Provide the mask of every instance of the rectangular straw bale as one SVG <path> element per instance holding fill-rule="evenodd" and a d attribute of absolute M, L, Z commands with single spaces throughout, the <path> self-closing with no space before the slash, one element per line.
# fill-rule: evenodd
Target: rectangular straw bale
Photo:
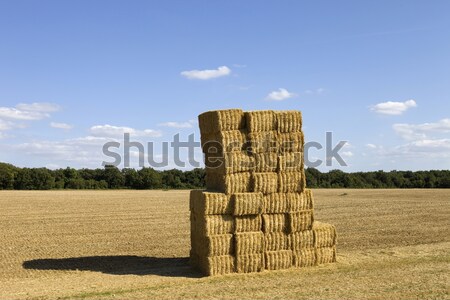
<path fill-rule="evenodd" d="M 207 174 L 206 179 L 206 186 L 208 190 L 213 191 L 229 194 L 237 193 L 250 192 L 252 191 L 251 178 L 251 173 L 247 172 L 237 173 L 224 175 L 220 176 L 221 175 L 214 176 L 210 174 Z"/>
<path fill-rule="evenodd" d="M 253 173 L 252 176 L 252 181 L 253 191 L 256 192 L 260 192 L 264 194 L 276 193 L 278 189 L 278 174 L 274 172 L 268 172 L 264 173 Z"/>
<path fill-rule="evenodd" d="M 278 151 L 278 145 L 277 141 L 278 135 L 276 131 L 267 131 L 263 132 L 249 132 L 247 136 L 247 141 L 245 147 L 248 152 L 255 154 L 256 153 L 266 153 L 270 152 L 277 153 Z"/>
<path fill-rule="evenodd" d="M 277 166 L 278 171 L 283 172 L 302 172 L 304 169 L 303 152 L 288 152 L 286 153 L 282 153 L 282 154 L 278 156 L 278 168 Z"/>
<path fill-rule="evenodd" d="M 240 109 L 230 109 L 226 110 L 219 110 L 204 112 L 198 116 L 200 131 L 202 135 L 208 133 L 215 132 L 232 130 L 236 130 L 245 128 L 245 117 L 243 111 Z"/>
<path fill-rule="evenodd" d="M 311 190 L 306 188 L 303 192 L 299 193 L 287 193 L 286 196 L 289 209 L 289 212 L 298 212 L 300 211 L 313 209 L 313 203 L 311 195 Z"/>
<path fill-rule="evenodd" d="M 268 270 L 274 270 L 287 269 L 293 266 L 293 254 L 291 250 L 281 250 L 277 251 L 266 251 L 265 254 L 265 268 Z"/>
<path fill-rule="evenodd" d="M 277 130 L 277 126 L 276 122 L 277 122 L 274 111 L 268 110 L 263 110 L 261 111 L 255 111 L 245 112 L 246 124 L 249 132 L 262 132 L 266 131 Z"/>
<path fill-rule="evenodd" d="M 237 255 L 236 258 L 236 272 L 239 273 L 243 273 L 260 272 L 264 270 L 264 255 L 265 254 L 261 253 L 259 254 Z"/>
<path fill-rule="evenodd" d="M 222 234 L 220 235 L 202 236 L 195 238 L 196 241 L 193 248 L 196 253 L 201 256 L 215 256 L 230 255 L 234 254 L 234 247 L 233 234 Z"/>
<path fill-rule="evenodd" d="M 316 250 L 317 264 L 322 264 L 336 262 L 336 247 L 334 246 L 330 247 L 327 247 L 315 248 Z"/>
<path fill-rule="evenodd" d="M 277 123 L 278 131 L 284 133 L 294 132 L 298 132 L 302 130 L 302 116 L 300 111 L 291 110 L 289 111 L 279 111 L 275 112 L 276 120 L 277 118 Z"/>
<path fill-rule="evenodd" d="M 233 215 L 237 216 L 250 215 L 254 215 L 261 214 L 263 210 L 264 206 L 263 193 L 236 193 L 231 195 L 232 204 L 234 208 Z"/>
<path fill-rule="evenodd" d="M 313 248 L 314 246 L 314 235 L 312 230 L 306 230 L 302 231 L 296 232 L 289 234 L 289 240 L 290 246 L 292 250 L 297 251 L 306 248 Z"/>
<path fill-rule="evenodd" d="M 280 152 L 280 153 L 293 152 L 303 152 L 304 150 L 304 136 L 302 132 L 291 132 L 289 133 L 278 133 L 277 142 L 278 148 Z"/>
<path fill-rule="evenodd" d="M 255 153 L 253 154 L 255 161 L 255 166 L 254 171 L 257 172 L 275 172 L 277 171 L 278 161 L 277 162 L 278 157 L 276 153 L 274 152 L 267 152 L 263 153 Z"/>
<path fill-rule="evenodd" d="M 261 215 L 247 215 L 245 216 L 236 216 L 235 219 L 235 231 L 236 233 L 241 232 L 252 232 L 261 231 L 262 229 L 262 219 Z"/>
<path fill-rule="evenodd" d="M 235 234 L 235 245 L 236 255 L 243 255 L 259 253 L 263 253 L 264 249 L 264 233 L 260 232 L 243 232 Z"/>
<path fill-rule="evenodd" d="M 264 195 L 264 213 L 270 214 L 277 213 L 285 213 L 289 212 L 289 207 L 287 197 L 288 194 L 284 193 L 271 193 L 273 194 Z"/>
<path fill-rule="evenodd" d="M 235 227 L 234 220 L 233 216 L 229 215 L 205 215 L 193 214 L 196 229 L 195 236 L 207 236 L 234 233 Z"/>
<path fill-rule="evenodd" d="M 316 252 L 315 248 L 302 248 L 301 250 L 293 251 L 293 265 L 296 267 L 305 267 L 312 266 L 316 265 Z"/>
<path fill-rule="evenodd" d="M 230 152 L 211 154 L 205 154 L 205 170 L 210 176 L 231 174 L 232 173 L 247 172 L 255 170 L 255 158 L 251 155 L 246 152 L 242 151 L 240 152 Z"/>
<path fill-rule="evenodd" d="M 306 184 L 305 177 L 305 173 L 303 172 L 279 172 L 278 175 L 278 192 L 283 193 L 302 192 L 305 188 Z"/>
<path fill-rule="evenodd" d="M 224 131 L 206 134 L 201 134 L 201 144 L 203 153 L 213 154 L 217 153 L 236 152 L 243 151 L 247 143 L 247 130 L 240 130 Z"/>
<path fill-rule="evenodd" d="M 337 236 L 335 226 L 330 224 L 319 222 L 314 222 L 313 226 L 314 240 L 314 246 L 318 248 L 321 247 L 331 247 L 335 245 Z"/>
<path fill-rule="evenodd" d="M 208 276 L 220 275 L 227 274 L 235 272 L 235 260 L 234 256 L 228 255 L 222 255 L 224 256 L 201 257 L 199 261 L 198 268 L 202 273 Z"/>
<path fill-rule="evenodd" d="M 230 196 L 223 193 L 209 192 L 202 190 L 191 190 L 190 194 L 191 210 L 192 211 L 198 214 L 204 215 L 225 214 L 232 214 L 232 205 L 231 201 Z"/>
<path fill-rule="evenodd" d="M 287 214 L 264 214 L 262 215 L 263 223 L 263 232 L 267 233 L 272 232 L 286 232 L 288 223 L 287 216 Z"/>
<path fill-rule="evenodd" d="M 289 224 L 289 231 L 290 233 L 313 229 L 312 228 L 312 226 L 314 219 L 313 214 L 313 210 L 305 210 L 303 211 L 290 213 L 288 214 Z"/>
<path fill-rule="evenodd" d="M 286 233 L 280 232 L 269 232 L 264 234 L 265 250 L 266 251 L 290 250 L 290 244 L 289 237 Z"/>

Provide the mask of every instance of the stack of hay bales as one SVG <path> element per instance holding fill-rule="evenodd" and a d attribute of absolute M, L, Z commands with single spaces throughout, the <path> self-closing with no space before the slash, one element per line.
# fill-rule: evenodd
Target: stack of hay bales
<path fill-rule="evenodd" d="M 235 272 L 244 273 L 283 269 L 294 267 L 303 267 L 336 261 L 336 231 L 334 226 L 314 221 L 313 197 L 311 191 L 306 186 L 303 157 L 304 145 L 301 113 L 297 111 L 260 111 L 244 112 L 238 109 L 205 112 L 199 116 L 202 149 L 205 155 L 206 177 L 206 190 L 192 190 L 190 197 L 191 225 L 191 264 L 207 275 L 225 274 Z"/>

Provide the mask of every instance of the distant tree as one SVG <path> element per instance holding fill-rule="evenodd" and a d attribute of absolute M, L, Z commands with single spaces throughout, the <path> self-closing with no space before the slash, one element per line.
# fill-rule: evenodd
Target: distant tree
<path fill-rule="evenodd" d="M 140 189 L 157 189 L 162 187 L 162 177 L 160 173 L 152 168 L 145 168 L 145 167 L 138 171 L 140 187 Z"/>
<path fill-rule="evenodd" d="M 106 181 L 108 184 L 108 188 L 113 189 L 123 188 L 125 181 L 124 177 L 122 173 L 117 167 L 109 165 L 106 165 L 103 172 L 103 177 L 102 179 Z"/>

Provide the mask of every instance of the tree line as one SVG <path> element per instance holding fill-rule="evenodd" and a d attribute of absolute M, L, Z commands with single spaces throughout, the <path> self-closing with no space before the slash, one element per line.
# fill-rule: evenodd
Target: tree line
<path fill-rule="evenodd" d="M 160 171 L 150 168 L 144 168 L 137 170 L 129 168 L 119 169 L 113 166 L 95 169 L 79 169 L 69 168 L 53 170 L 45 168 L 21 168 L 5 163 L 0 163 L 0 190 L 39 190 L 62 189 L 193 189 L 205 187 L 205 171 L 201 168 L 185 171 L 176 169 Z M 313 168 L 305 169 L 307 186 L 313 188 L 450 188 L 450 170 L 412 171 L 381 171 L 348 173 L 338 170 L 323 172 Z"/>

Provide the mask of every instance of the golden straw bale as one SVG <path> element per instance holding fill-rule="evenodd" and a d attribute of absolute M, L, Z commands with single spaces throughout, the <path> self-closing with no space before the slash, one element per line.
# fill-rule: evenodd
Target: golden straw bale
<path fill-rule="evenodd" d="M 235 272 L 235 257 L 230 255 L 224 255 L 222 256 L 200 257 L 198 265 L 198 269 L 204 274 L 208 276 L 220 275 L 227 274 Z"/>
<path fill-rule="evenodd" d="M 276 153 L 274 152 L 266 152 L 264 153 L 255 153 L 253 154 L 255 161 L 255 166 L 254 171 L 257 172 L 275 172 L 277 171 L 278 161 L 278 157 Z"/>
<path fill-rule="evenodd" d="M 243 232 L 235 234 L 235 245 L 236 255 L 244 255 L 258 253 L 263 253 L 264 249 L 264 233 L 260 232 Z"/>
<path fill-rule="evenodd" d="M 302 192 L 305 188 L 306 185 L 305 174 L 304 172 L 279 172 L 278 175 L 278 192 L 283 193 Z"/>
<path fill-rule="evenodd" d="M 284 133 L 294 132 L 298 132 L 302 130 L 302 116 L 300 111 L 297 111 L 292 110 L 288 111 L 279 111 L 275 112 L 276 120 L 277 118 L 277 123 L 278 131 Z"/>
<path fill-rule="evenodd" d="M 208 192 L 204 190 L 191 190 L 190 195 L 191 211 L 201 215 L 213 215 L 228 214 L 232 214 L 233 209 L 231 201 L 230 196 L 223 193 Z"/>
<path fill-rule="evenodd" d="M 314 235 L 312 230 L 305 230 L 297 232 L 296 232 L 289 234 L 289 241 L 291 249 L 295 251 L 300 250 L 304 248 L 310 248 L 314 247 Z"/>
<path fill-rule="evenodd" d="M 336 241 L 337 237 L 336 230 L 335 226 L 330 224 L 319 222 L 314 222 L 313 226 L 314 240 L 314 246 L 318 248 L 321 247 L 330 247 L 336 245 Z"/>
<path fill-rule="evenodd" d="M 199 236 L 194 238 L 194 244 L 192 244 L 192 248 L 197 255 L 202 256 L 215 256 L 230 255 L 234 254 L 234 245 L 233 234 L 222 234 L 218 235 L 204 236 Z"/>
<path fill-rule="evenodd" d="M 263 254 L 265 254 L 265 268 L 268 270 L 274 270 L 287 269 L 293 266 L 293 252 L 290 250 L 280 250 L 278 251 L 267 251 Z"/>
<path fill-rule="evenodd" d="M 262 215 L 263 223 L 263 231 L 264 233 L 275 232 L 286 232 L 286 231 L 288 227 L 288 218 L 287 214 L 264 214 Z"/>
<path fill-rule="evenodd" d="M 262 219 L 261 215 L 246 215 L 244 216 L 236 216 L 235 219 L 235 231 L 236 233 L 241 232 L 252 232 L 261 231 L 262 229 Z"/>
<path fill-rule="evenodd" d="M 256 192 L 260 192 L 264 194 L 276 193 L 278 189 L 278 174 L 274 172 L 268 172 L 264 173 L 253 173 L 252 176 L 252 181 L 253 191 Z"/>
<path fill-rule="evenodd" d="M 246 124 L 249 132 L 261 132 L 268 131 L 277 130 L 276 120 L 275 113 L 270 110 L 255 111 L 245 112 Z"/>
<path fill-rule="evenodd" d="M 221 175 L 214 176 L 210 174 L 206 176 L 206 184 L 207 190 L 229 194 L 237 193 L 252 192 L 251 177 L 251 173 L 247 172 L 241 173 L 236 173 L 224 175 L 220 176 Z"/>
<path fill-rule="evenodd" d="M 232 130 L 230 131 L 224 131 L 206 134 L 201 134 L 201 144 L 203 153 L 211 154 L 212 155 L 220 153 L 233 152 L 239 152 L 245 150 L 247 143 L 247 132 L 244 130 Z"/>
<path fill-rule="evenodd" d="M 266 251 L 291 250 L 289 237 L 286 233 L 282 232 L 269 232 L 264 234 L 265 250 Z"/>
<path fill-rule="evenodd" d="M 247 172 L 255 170 L 255 158 L 246 152 L 242 151 L 240 152 L 230 152 L 214 154 L 205 154 L 205 168 L 207 175 L 212 176 L 223 175 L 242 172 Z"/>
<path fill-rule="evenodd" d="M 334 246 L 330 247 L 327 247 L 315 248 L 316 250 L 317 264 L 322 264 L 336 262 L 336 247 Z"/>
<path fill-rule="evenodd" d="M 286 152 L 278 156 L 278 166 L 277 168 L 279 172 L 301 172 L 304 170 L 303 153 L 301 152 Z"/>
<path fill-rule="evenodd" d="M 236 130 L 245 128 L 245 117 L 243 111 L 240 109 L 230 109 L 226 110 L 219 110 L 204 112 L 198 116 L 199 125 L 201 134 L 205 134 L 215 132 L 223 131 Z"/>
<path fill-rule="evenodd" d="M 263 210 L 264 206 L 263 195 L 262 193 L 255 193 L 236 193 L 231 195 L 231 200 L 233 204 L 234 209 L 233 211 L 233 215 L 237 216 L 250 215 L 254 215 L 261 214 Z"/>
<path fill-rule="evenodd" d="M 304 136 L 302 132 L 292 132 L 288 133 L 278 133 L 277 142 L 278 148 L 280 152 L 280 153 L 293 152 L 302 152 L 303 154 L 304 148 Z"/>
<path fill-rule="evenodd" d="M 305 210 L 309 210 L 313 209 L 313 205 L 312 194 L 310 189 L 305 189 L 303 192 L 299 193 L 285 193 L 288 205 L 288 208 L 289 212 L 297 212 Z"/>
<path fill-rule="evenodd" d="M 270 152 L 277 153 L 278 151 L 278 145 L 277 141 L 278 135 L 276 131 L 266 131 L 262 132 L 249 132 L 247 136 L 247 141 L 245 145 L 245 150 L 253 154 L 258 153 L 266 153 Z"/>
<path fill-rule="evenodd" d="M 305 267 L 312 266 L 316 265 L 316 249 L 314 248 L 302 248 L 301 250 L 293 251 L 293 265 L 296 267 Z"/>
<path fill-rule="evenodd" d="M 264 213 L 268 214 L 281 213 L 288 213 L 289 211 L 289 204 L 287 198 L 288 194 L 284 193 L 271 193 L 273 194 L 268 194 L 263 196 L 264 200 Z"/>
<path fill-rule="evenodd" d="M 259 254 L 237 255 L 236 258 L 236 272 L 239 273 L 243 273 L 260 272 L 264 270 L 264 255 L 265 254 L 261 253 Z"/>
<path fill-rule="evenodd" d="M 195 223 L 195 236 L 207 236 L 234 233 L 235 229 L 235 224 L 233 216 L 229 215 L 207 215 L 191 214 Z"/>
<path fill-rule="evenodd" d="M 313 210 L 305 210 L 303 211 L 290 213 L 288 214 L 289 226 L 289 231 L 290 233 L 313 229 L 312 228 L 312 225 L 314 221 Z"/>

